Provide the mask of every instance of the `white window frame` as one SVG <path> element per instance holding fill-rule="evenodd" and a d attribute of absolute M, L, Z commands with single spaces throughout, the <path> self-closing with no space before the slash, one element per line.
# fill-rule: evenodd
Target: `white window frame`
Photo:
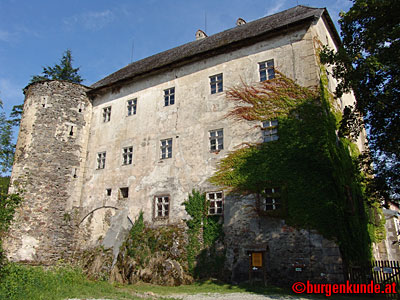
<path fill-rule="evenodd" d="M 262 129 L 263 141 L 264 143 L 278 140 L 279 139 L 278 132 L 278 120 L 276 119 L 272 119 L 274 120 L 267 120 L 262 122 Z"/>
<path fill-rule="evenodd" d="M 158 195 L 154 197 L 154 218 L 157 219 L 162 219 L 169 218 L 170 206 L 170 196 L 168 195 Z"/>
<path fill-rule="evenodd" d="M 210 88 L 211 94 L 214 94 L 219 93 L 223 91 L 223 73 L 221 73 L 209 77 L 210 79 Z"/>
<path fill-rule="evenodd" d="M 105 152 L 101 152 L 97 153 L 97 168 L 95 169 L 103 169 L 105 168 L 106 160 L 106 152 L 104 151 Z"/>
<path fill-rule="evenodd" d="M 122 150 L 122 164 L 124 165 L 128 165 L 132 164 L 133 156 L 133 146 L 127 146 L 129 147 L 124 147 Z"/>
<path fill-rule="evenodd" d="M 175 103 L 175 87 L 170 87 L 172 88 L 165 89 L 164 92 L 164 106 L 168 106 L 176 104 Z"/>
<path fill-rule="evenodd" d="M 105 123 L 110 122 L 111 118 L 111 106 L 108 106 L 103 108 L 103 123 Z"/>
<path fill-rule="evenodd" d="M 274 60 L 272 59 L 269 60 L 257 63 L 259 64 L 259 70 L 260 82 L 261 82 L 275 78 Z"/>
<path fill-rule="evenodd" d="M 221 129 L 210 130 L 209 133 L 209 138 L 210 144 L 209 142 L 210 148 L 210 152 L 216 152 L 220 151 L 224 149 L 224 141 L 223 128 L 219 128 Z"/>
<path fill-rule="evenodd" d="M 133 99 L 127 100 L 127 116 L 131 116 L 136 114 L 137 108 L 137 98 L 135 98 Z"/>
<path fill-rule="evenodd" d="M 224 196 L 222 191 L 219 191 L 215 192 L 207 192 L 206 195 L 206 199 L 209 203 L 208 215 L 223 215 L 224 207 Z"/>
<path fill-rule="evenodd" d="M 173 143 L 172 142 L 172 138 L 168 138 L 170 139 L 166 139 L 160 140 L 160 159 L 165 159 L 172 158 L 172 147 Z"/>
<path fill-rule="evenodd" d="M 281 194 L 281 189 L 277 187 L 273 188 L 269 188 L 265 189 L 265 195 L 264 200 L 263 207 L 265 211 L 271 211 L 280 209 L 281 205 L 282 205 L 280 192 Z"/>

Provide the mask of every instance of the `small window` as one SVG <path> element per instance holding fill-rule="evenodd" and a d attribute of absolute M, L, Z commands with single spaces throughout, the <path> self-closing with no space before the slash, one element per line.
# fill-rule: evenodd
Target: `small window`
<path fill-rule="evenodd" d="M 127 103 L 127 116 L 135 115 L 136 113 L 137 103 L 137 99 L 131 99 L 133 100 L 128 100 Z"/>
<path fill-rule="evenodd" d="M 123 187 L 121 188 L 120 189 L 120 198 L 128 198 L 129 194 L 129 188 L 127 187 Z"/>
<path fill-rule="evenodd" d="M 123 165 L 128 165 L 132 164 L 133 151 L 133 147 L 131 146 L 129 147 L 122 148 L 124 149 L 122 151 Z"/>
<path fill-rule="evenodd" d="M 106 152 L 101 152 L 97 154 L 97 169 L 103 169 L 105 168 L 106 156 Z"/>
<path fill-rule="evenodd" d="M 271 210 L 275 210 L 279 209 L 281 205 L 281 201 L 280 188 L 267 188 L 265 191 L 265 196 L 264 209 L 267 211 Z"/>
<path fill-rule="evenodd" d="M 165 90 L 164 91 L 164 102 L 165 106 L 173 105 L 175 101 L 175 88 L 173 87 Z"/>
<path fill-rule="evenodd" d="M 171 139 L 167 139 L 163 140 L 160 141 L 161 157 L 161 159 L 165 159 L 173 157 L 172 156 L 172 137 Z"/>
<path fill-rule="evenodd" d="M 74 135 L 74 127 L 72 126 L 70 126 L 70 130 L 69 135 L 72 136 Z"/>
<path fill-rule="evenodd" d="M 221 191 L 217 192 L 210 192 L 206 193 L 206 198 L 208 202 L 209 200 L 209 212 L 208 210 L 209 215 L 222 215 L 223 213 L 223 192 Z"/>
<path fill-rule="evenodd" d="M 223 91 L 223 75 L 222 73 L 217 75 L 211 76 L 210 75 L 210 80 L 211 94 L 213 94 L 218 93 Z"/>
<path fill-rule="evenodd" d="M 262 130 L 263 138 L 263 142 L 268 142 L 278 140 L 278 130 L 277 128 L 278 124 L 278 120 L 267 120 L 262 123 Z"/>
<path fill-rule="evenodd" d="M 111 196 L 112 192 L 112 189 L 111 188 L 107 188 L 106 191 L 106 196 Z"/>
<path fill-rule="evenodd" d="M 155 199 L 155 206 L 154 204 L 155 210 L 155 218 L 167 218 L 169 215 L 169 207 L 170 201 L 169 196 L 156 196 Z"/>
<path fill-rule="evenodd" d="M 111 106 L 103 108 L 103 122 L 109 122 L 111 117 Z"/>
<path fill-rule="evenodd" d="M 275 78 L 274 59 L 262 62 L 259 63 L 259 67 L 260 79 L 261 82 L 267 80 L 269 80 Z"/>
<path fill-rule="evenodd" d="M 217 130 L 213 130 L 209 131 L 210 149 L 211 152 L 219 151 L 223 149 L 223 129 L 219 129 Z"/>

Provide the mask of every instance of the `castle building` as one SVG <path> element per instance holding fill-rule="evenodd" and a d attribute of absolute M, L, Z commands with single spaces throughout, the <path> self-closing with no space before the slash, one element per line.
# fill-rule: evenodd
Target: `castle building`
<path fill-rule="evenodd" d="M 251 200 L 231 199 L 221 187 L 214 186 L 207 180 L 215 173 L 218 162 L 242 143 L 270 142 L 280 138 L 274 120 L 241 122 L 225 116 L 235 105 L 226 99 L 225 90 L 243 83 L 250 84 L 274 78 L 276 69 L 304 87 L 319 85 L 320 73 L 318 53 L 321 43 L 335 49 L 341 41 L 325 8 L 297 7 L 247 23 L 239 18 L 235 27 L 211 36 L 199 30 L 194 41 L 132 63 L 88 87 L 63 81 L 49 81 L 31 84 L 24 90 L 26 96 L 12 174 L 12 182 L 19 181 L 24 189 L 24 203 L 17 215 L 16 221 L 5 244 L 7 254 L 13 261 L 31 261 L 50 263 L 73 252 L 78 247 L 83 249 L 96 245 L 106 234 L 113 216 L 124 209 L 130 220 L 134 220 L 140 211 L 144 211 L 144 220 L 155 226 L 180 223 L 188 217 L 182 204 L 194 187 L 205 193 L 211 205 L 209 213 L 223 216 L 225 232 L 226 266 L 231 272 L 231 279 L 236 282 L 247 280 L 251 261 L 261 255 L 265 272 L 274 277 L 343 280 L 342 258 L 337 244 L 316 232 L 291 228 L 282 220 L 273 218 L 261 221 L 247 215 L 244 208 Z M 354 101 L 352 95 L 346 95 L 336 104 L 339 108 Z M 265 202 L 266 211 L 279 208 L 276 201 Z M 334 91 L 335 80 L 329 77 L 329 88 Z"/>

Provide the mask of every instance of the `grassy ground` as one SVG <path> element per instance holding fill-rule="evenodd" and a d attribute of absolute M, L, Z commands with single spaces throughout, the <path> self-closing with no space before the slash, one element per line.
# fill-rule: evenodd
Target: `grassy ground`
<path fill-rule="evenodd" d="M 101 281 L 91 281 L 87 279 L 81 270 L 68 267 L 61 267 L 45 270 L 40 267 L 30 267 L 13 264 L 8 264 L 2 271 L 0 275 L 0 299 L 15 300 L 64 300 L 70 298 L 78 298 L 82 299 L 93 298 L 104 298 L 118 300 L 127 300 L 144 299 L 137 294 L 143 295 L 147 293 L 154 296 L 162 296 L 162 299 L 173 299 L 174 295 L 208 293 L 217 293 L 221 294 L 234 293 L 242 293 L 247 292 L 265 295 L 275 295 L 272 297 L 279 300 L 279 296 L 286 296 L 286 298 L 298 298 L 289 290 L 273 287 L 261 287 L 246 285 L 232 285 L 215 281 L 205 281 L 177 287 L 167 287 L 141 283 L 133 285 L 113 285 L 107 282 Z M 337 300 L 350 300 L 372 299 L 367 297 L 346 297 L 334 295 L 328 299 Z M 315 300 L 324 298 L 323 296 L 317 297 L 314 295 L 298 295 L 304 298 L 313 299 Z"/>

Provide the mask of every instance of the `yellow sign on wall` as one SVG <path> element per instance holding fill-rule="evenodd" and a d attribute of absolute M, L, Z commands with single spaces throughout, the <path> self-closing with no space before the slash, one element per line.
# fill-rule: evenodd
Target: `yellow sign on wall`
<path fill-rule="evenodd" d="M 252 255 L 252 266 L 255 267 L 262 267 L 262 253 L 260 252 L 253 252 Z"/>

